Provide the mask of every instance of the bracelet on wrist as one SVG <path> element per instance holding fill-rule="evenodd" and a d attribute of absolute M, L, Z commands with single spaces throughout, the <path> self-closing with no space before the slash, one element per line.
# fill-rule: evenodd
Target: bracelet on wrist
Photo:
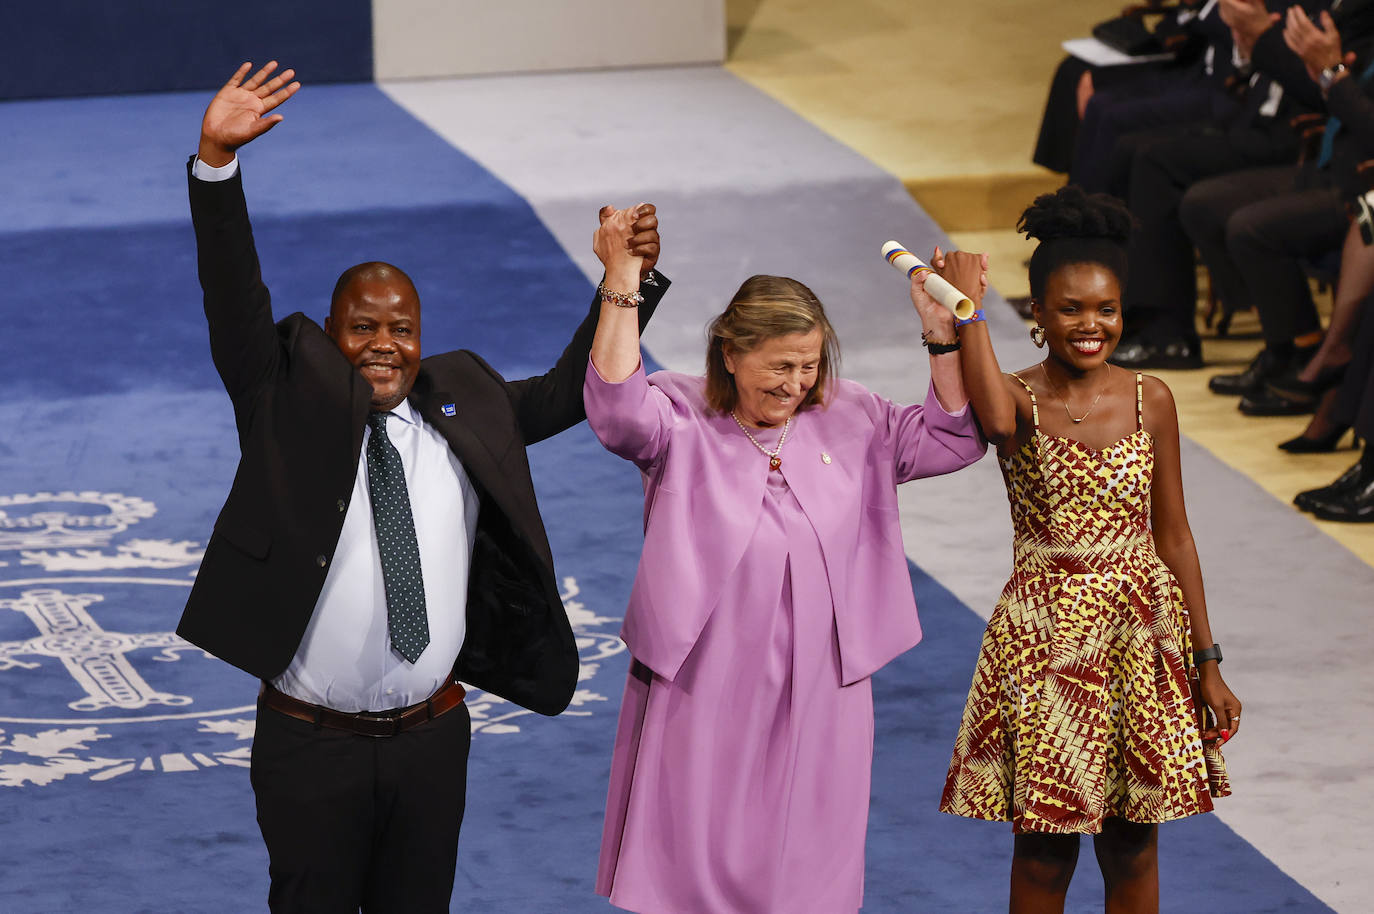
<path fill-rule="evenodd" d="M 956 351 L 960 349 L 960 342 L 957 336 L 952 340 L 939 340 L 932 337 L 929 331 L 923 331 L 921 335 L 922 344 L 931 355 L 938 355 Z"/>
<path fill-rule="evenodd" d="M 623 308 L 634 308 L 644 302 L 644 296 L 637 290 L 630 292 L 621 292 L 608 289 L 603 281 L 598 286 L 597 290 L 601 301 Z"/>
<path fill-rule="evenodd" d="M 1208 661 L 1214 660 L 1219 663 L 1223 659 L 1219 643 L 1215 643 L 1210 647 L 1205 649 L 1194 651 L 1192 655 L 1194 666 L 1199 666 Z"/>
<path fill-rule="evenodd" d="M 975 322 L 981 322 L 986 320 L 984 310 L 980 308 L 974 311 L 970 317 L 956 320 L 954 326 L 956 330 L 962 327 Z"/>

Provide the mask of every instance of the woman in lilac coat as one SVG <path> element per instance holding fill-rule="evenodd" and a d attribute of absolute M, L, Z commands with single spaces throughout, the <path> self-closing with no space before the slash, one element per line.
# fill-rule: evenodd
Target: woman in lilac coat
<path fill-rule="evenodd" d="M 932 389 L 922 405 L 899 406 L 831 373 L 837 357 L 836 338 L 815 295 L 795 279 L 751 277 L 711 325 L 705 378 L 663 371 L 646 378 L 641 364 L 634 301 L 640 266 L 627 247 L 635 210 L 606 212 L 594 246 L 606 269 L 602 309 L 584 389 L 589 422 L 605 447 L 637 465 L 645 485 L 645 544 L 622 631 L 633 658 L 615 744 L 597 887 L 616 906 L 643 914 L 854 913 L 861 905 L 873 731 L 870 675 L 921 638 L 899 523 L 896 483 L 958 470 L 982 457 L 987 445 L 968 407 L 959 353 L 937 342 L 955 340 L 953 318 L 914 284 L 912 295 L 931 350 Z M 950 281 L 982 293 L 984 263 L 977 255 L 948 255 Z"/>

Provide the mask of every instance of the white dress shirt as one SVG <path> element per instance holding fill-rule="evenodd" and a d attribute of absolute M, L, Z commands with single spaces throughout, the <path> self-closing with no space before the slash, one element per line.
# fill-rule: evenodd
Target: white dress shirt
<path fill-rule="evenodd" d="M 423 577 L 430 642 L 413 666 L 391 647 L 388 633 L 386 596 L 372 514 L 366 462 L 367 443 L 373 431 L 366 426 L 358 467 L 339 540 L 311 619 L 298 650 L 286 670 L 271 684 L 289 696 L 344 712 L 387 710 L 420 702 L 434 693 L 450 673 L 464 639 L 467 583 L 479 506 L 478 496 L 463 467 L 442 436 L 424 422 L 407 401 L 394 408 L 386 433 L 400 454 L 413 515 Z M 237 159 L 217 169 L 196 160 L 191 173 L 201 181 L 229 180 L 237 170 Z"/>
<path fill-rule="evenodd" d="M 387 423 L 387 435 L 400 454 L 414 520 L 423 578 L 430 642 L 413 665 L 392 649 L 388 633 L 386 595 L 374 526 L 367 475 L 366 448 L 373 430 L 365 428 L 362 452 L 340 538 L 309 624 L 290 666 L 272 684 L 282 692 L 307 702 L 347 712 L 391 709 L 423 701 L 438 689 L 451 671 L 463 641 L 468 576 L 479 506 L 477 494 L 462 466 L 441 435 L 425 423 L 408 402 L 401 403 Z"/>

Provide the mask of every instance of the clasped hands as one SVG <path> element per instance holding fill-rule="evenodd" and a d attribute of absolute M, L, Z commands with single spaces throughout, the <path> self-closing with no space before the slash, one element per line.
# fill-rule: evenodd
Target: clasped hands
<path fill-rule="evenodd" d="M 631 276 L 644 277 L 655 265 L 660 255 L 660 239 L 655 206 L 649 202 L 623 209 L 604 205 L 599 212 L 600 224 L 593 237 L 593 250 L 605 268 L 608 285 L 614 286 L 619 276 L 619 282 L 628 282 Z M 628 288 L 616 291 L 634 291 Z"/>
<path fill-rule="evenodd" d="M 959 251 L 944 252 L 937 244 L 928 262 L 934 271 L 971 299 L 975 308 L 980 308 L 988 285 L 987 274 L 988 254 Z M 912 302 L 921 319 L 924 331 L 937 340 L 948 340 L 954 337 L 954 315 L 925 291 L 925 272 L 918 272 L 911 277 L 910 294 Z"/>

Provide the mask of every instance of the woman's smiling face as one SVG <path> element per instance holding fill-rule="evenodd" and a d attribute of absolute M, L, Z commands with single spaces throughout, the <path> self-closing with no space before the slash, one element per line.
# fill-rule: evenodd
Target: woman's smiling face
<path fill-rule="evenodd" d="M 1120 284 L 1115 274 L 1105 266 L 1095 263 L 1070 263 L 1059 268 L 1046 279 L 1044 299 L 1033 306 L 1036 319 L 1045 329 L 1045 337 L 1050 354 L 1075 372 L 1086 372 L 1101 365 L 1115 349 L 1122 334 L 1121 293 Z"/>
<path fill-rule="evenodd" d="M 782 424 L 793 414 L 817 381 L 825 335 L 819 327 L 807 333 L 793 333 L 766 339 L 749 352 L 734 351 L 727 345 L 722 353 L 727 369 L 733 377 L 738 400 L 735 413 L 743 423 L 756 427 L 774 427 Z"/>

